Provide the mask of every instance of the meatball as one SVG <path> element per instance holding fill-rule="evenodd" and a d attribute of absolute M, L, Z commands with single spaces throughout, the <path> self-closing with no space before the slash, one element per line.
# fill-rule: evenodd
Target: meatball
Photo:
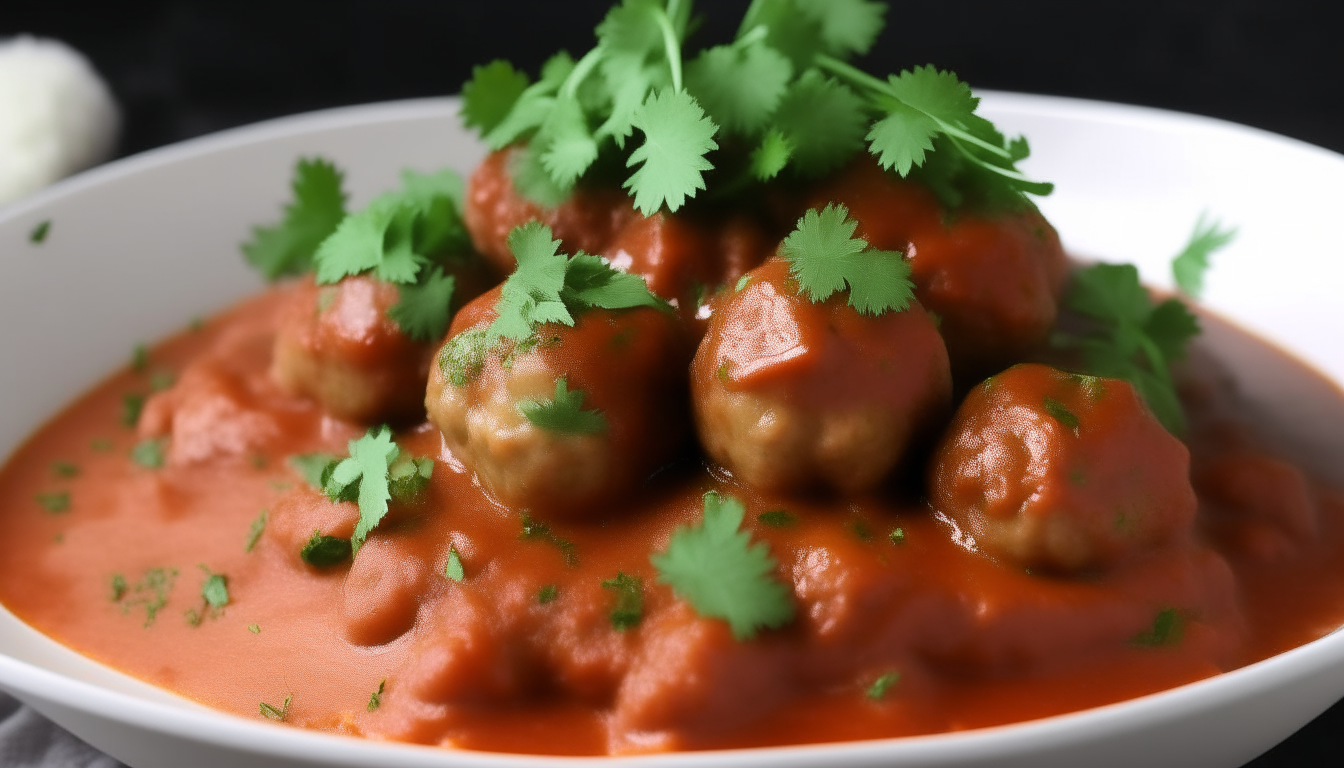
<path fill-rule="evenodd" d="M 432 345 L 411 340 L 387 313 L 401 299 L 397 286 L 366 276 L 356 276 L 327 287 L 308 282 L 299 288 L 280 319 L 273 349 L 272 375 L 286 393 L 311 397 L 335 418 L 369 424 L 387 421 L 407 421 L 419 418 Z"/>
<path fill-rule="evenodd" d="M 930 497 L 934 508 L 948 517 L 986 553 L 1018 566 L 1068 572 L 1106 567 L 1144 549 L 1188 536 L 1198 504 L 1189 478 L 1189 454 L 1184 444 L 1164 429 L 1128 382 L 1066 373 L 1044 365 L 1023 363 L 985 381 L 965 398 L 936 451 L 930 474 Z"/>
<path fill-rule="evenodd" d="M 775 258 L 748 273 L 745 286 L 720 299 L 692 364 L 692 398 L 697 432 L 706 453 L 747 484 L 766 490 L 800 490 L 819 486 L 851 494 L 872 489 L 892 474 L 917 438 L 943 417 L 952 397 L 947 352 L 931 317 L 914 301 L 906 311 L 866 317 L 847 305 L 843 293 L 816 305 L 791 288 L 788 262 Z"/>
<path fill-rule="evenodd" d="M 425 401 L 430 420 L 441 430 L 446 447 L 502 502 L 540 514 L 568 517 L 601 515 L 603 502 L 635 488 L 676 453 L 686 435 L 684 370 L 690 351 L 675 316 L 650 308 L 615 311 L 593 309 L 579 315 L 574 326 L 542 324 L 531 339 L 519 343 L 486 336 L 500 291 L 494 289 L 462 309 L 431 371 Z"/>
<path fill-rule="evenodd" d="M 1031 206 L 1005 211 L 947 210 L 929 190 L 916 182 L 898 179 L 865 157 L 821 190 L 813 201 L 844 203 L 858 224 L 857 233 L 877 249 L 904 251 L 909 259 L 918 299 L 929 312 L 938 316 L 953 368 L 960 375 L 975 376 L 999 369 L 1043 344 L 1053 326 L 1068 273 L 1068 262 L 1054 228 Z"/>
<path fill-rule="evenodd" d="M 624 225 L 638 216 L 628 196 L 618 187 L 579 187 L 557 207 L 547 207 L 522 196 L 513 184 L 512 175 L 517 162 L 522 158 L 522 148 L 512 147 L 492 153 L 479 165 L 470 178 L 465 209 L 463 216 L 475 247 L 501 275 L 513 272 L 516 262 L 507 244 L 508 234 L 516 227 L 533 220 L 541 221 L 551 228 L 555 237 L 563 242 L 563 251 L 570 253 L 580 250 L 600 255 Z"/>

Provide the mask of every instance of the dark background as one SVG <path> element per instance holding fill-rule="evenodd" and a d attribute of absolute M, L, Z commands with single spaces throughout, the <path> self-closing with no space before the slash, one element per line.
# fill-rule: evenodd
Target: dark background
<path fill-rule="evenodd" d="M 534 74 L 541 61 L 560 47 L 578 56 L 592 46 L 592 32 L 609 0 L 506 0 L 418 2 L 414 0 L 145 2 L 8 0 L 0 14 L 0 37 L 23 32 L 60 38 L 85 52 L 108 80 L 127 118 L 120 153 L 129 154 L 218 130 L 286 114 L 333 106 L 455 93 L 474 65 L 501 56 Z M 1344 49 L 1344 1 L 1233 0 L 1094 2 L 1090 0 L 1018 0 L 1014 2 L 896 2 L 876 48 L 861 64 L 878 73 L 929 63 L 953 70 L 975 87 L 1090 98 L 1182 110 L 1241 122 L 1344 152 Z M 1340 766 L 1344 749 L 1344 707 L 1342 703 L 1252 766 Z M 691 44 L 730 40 L 747 1 L 702 2 L 698 10 L 713 13 Z M 1228 158 L 1228 162 L 1254 163 L 1256 158 Z"/>

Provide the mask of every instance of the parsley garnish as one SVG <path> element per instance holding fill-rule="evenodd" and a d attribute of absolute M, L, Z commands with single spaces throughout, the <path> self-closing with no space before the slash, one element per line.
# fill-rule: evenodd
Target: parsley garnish
<path fill-rule="evenodd" d="M 365 436 L 349 442 L 350 458 L 324 464 L 318 477 L 327 496 L 334 501 L 357 501 L 360 516 L 350 542 L 352 554 L 356 555 L 369 534 L 386 515 L 390 500 L 409 501 L 424 488 L 432 474 L 433 459 L 402 457 L 399 448 L 392 440 L 390 427 L 370 428 Z M 289 459 L 310 481 L 322 454 L 310 454 Z"/>
<path fill-rule="evenodd" d="M 286 696 L 282 705 L 280 708 L 262 701 L 260 704 L 260 714 L 268 719 L 279 721 L 283 721 L 287 719 L 289 713 L 292 700 L 292 694 Z"/>
<path fill-rule="evenodd" d="M 52 220 L 44 220 L 35 226 L 31 232 L 29 238 L 31 243 L 36 244 L 43 244 L 47 238 L 51 228 Z"/>
<path fill-rule="evenodd" d="M 1198 298 L 1202 292 L 1205 273 L 1209 266 L 1209 256 L 1233 241 L 1237 232 L 1235 228 L 1223 229 L 1219 221 L 1209 219 L 1206 211 L 1199 216 L 1189 241 L 1180 253 L 1173 259 L 1171 267 L 1175 282 L 1181 291 L 1194 298 Z"/>
<path fill-rule="evenodd" d="M 557 599 L 559 593 L 558 586 L 554 584 L 547 584 L 540 588 L 537 597 L 539 604 L 545 605 Z"/>
<path fill-rule="evenodd" d="M 35 497 L 38 504 L 48 513 L 57 514 L 68 512 L 70 508 L 71 494 L 65 491 L 60 492 L 38 493 Z"/>
<path fill-rule="evenodd" d="M 444 574 L 446 578 L 459 583 L 463 581 L 465 577 L 464 569 L 458 552 L 455 547 L 450 545 L 450 549 L 446 563 Z"/>
<path fill-rule="evenodd" d="M 330 161 L 320 157 L 298 159 L 291 182 L 292 200 L 285 208 L 284 217 L 279 223 L 265 227 L 255 227 L 250 241 L 241 246 L 246 259 L 270 281 L 282 276 L 300 274 L 311 269 L 313 256 L 318 246 L 331 234 L 346 215 L 345 204 L 347 197 L 342 189 L 343 173 Z"/>
<path fill-rule="evenodd" d="M 434 266 L 420 282 L 402 286 L 400 290 L 400 302 L 389 309 L 388 315 L 410 338 L 420 341 L 436 341 L 444 334 L 450 322 L 455 283 L 453 275 L 445 275 L 441 267 Z"/>
<path fill-rule="evenodd" d="M 616 594 L 615 604 L 609 614 L 611 625 L 616 631 L 625 631 L 636 627 L 642 619 L 643 605 L 643 578 L 626 574 L 618 571 L 617 577 L 602 581 L 603 589 L 613 590 Z"/>
<path fill-rule="evenodd" d="M 906 539 L 906 535 L 903 529 L 899 527 L 894 529 L 889 533 L 888 537 L 891 542 L 896 545 L 904 544 Z"/>
<path fill-rule="evenodd" d="M 659 574 L 659 581 L 669 585 L 702 616 L 720 618 L 728 622 L 736 640 L 750 639 L 761 627 L 778 628 L 793 619 L 794 611 L 789 589 L 774 576 L 776 564 L 764 542 L 751 543 L 749 532 L 739 529 L 745 512 L 740 500 L 710 492 L 703 497 L 704 518 L 699 525 L 680 527 L 673 533 L 666 550 L 650 557 Z"/>
<path fill-rule="evenodd" d="M 245 545 L 245 553 L 250 553 L 255 547 L 263 533 L 268 519 L 268 511 L 263 509 L 250 525 L 248 534 Z"/>
<path fill-rule="evenodd" d="M 201 568 L 207 573 L 201 589 L 201 594 L 207 604 L 213 608 L 222 608 L 228 604 L 230 600 L 227 584 L 227 577 L 222 574 L 212 572 L 202 564 Z"/>
<path fill-rule="evenodd" d="M 130 452 L 130 457 L 135 464 L 148 469 L 160 469 L 164 463 L 164 454 L 166 438 L 148 438 L 136 444 Z"/>
<path fill-rule="evenodd" d="M 793 514 L 783 509 L 778 509 L 762 513 L 757 516 L 757 520 L 762 523 L 771 527 L 778 528 L 783 528 L 791 526 L 796 523 L 797 519 Z"/>
<path fill-rule="evenodd" d="M 569 257 L 559 253 L 560 241 L 554 240 L 550 228 L 533 220 L 514 229 L 508 236 L 508 247 L 517 260 L 517 268 L 504 283 L 495 309 L 498 315 L 487 331 L 490 340 L 500 337 L 521 341 L 532 335 L 540 323 L 556 323 L 574 326 L 574 315 L 590 308 L 623 309 L 645 306 L 663 309 L 667 304 L 649 292 L 643 278 L 616 270 L 603 258 L 582 253 Z"/>
<path fill-rule="evenodd" d="M 877 701 L 883 699 L 891 688 L 898 683 L 901 677 L 899 672 L 892 671 L 884 674 L 877 678 L 867 689 L 865 695 L 871 700 Z"/>
<path fill-rule="evenodd" d="M 300 555 L 304 562 L 319 568 L 329 567 L 340 563 L 350 558 L 352 551 L 352 544 L 350 540 L 322 534 L 316 528 L 301 550 Z"/>
<path fill-rule="evenodd" d="M 566 375 L 557 380 L 553 399 L 549 401 L 520 401 L 517 407 L 530 423 L 546 431 L 568 434 L 597 434 L 605 431 L 607 427 L 606 417 L 599 411 L 582 409 L 584 390 L 568 390 Z"/>
<path fill-rule="evenodd" d="M 562 198 L 592 166 L 636 168 L 623 184 L 646 216 L 664 207 L 674 212 L 706 186 L 705 172 L 718 168 L 717 194 L 733 194 L 746 182 L 770 180 L 787 168 L 804 177 L 818 177 L 839 168 L 866 145 L 880 163 L 904 176 L 918 170 L 945 199 L 957 206 L 967 190 L 980 190 L 982 198 L 1020 201 L 1023 193 L 1048 194 L 1052 185 L 1027 179 L 1015 167 L 1029 153 L 1024 139 L 1008 140 L 975 111 L 979 101 L 955 75 L 927 65 L 881 79 L 847 64 L 849 57 L 868 52 L 882 27 L 885 5 L 864 0 L 774 0 L 750 4 L 734 41 L 699 52 L 684 65 L 682 48 L 691 15 L 691 3 L 680 0 L 629 0 L 611 9 L 596 30 L 598 45 L 577 61 L 562 53 L 548 60 L 535 84 L 502 60 L 477 68 L 464 88 L 463 123 L 477 129 L 494 150 L 520 142 L 526 145 L 513 179 L 521 191 L 542 203 Z M 625 142 L 636 130 L 644 136 L 638 145 Z"/>
<path fill-rule="evenodd" d="M 1189 341 L 1201 331 L 1197 319 L 1179 299 L 1170 299 L 1153 306 L 1134 265 L 1097 264 L 1077 271 L 1065 300 L 1065 306 L 1093 321 L 1089 331 L 1080 335 L 1062 335 L 1055 340 L 1061 346 L 1076 348 L 1082 355 L 1083 368 L 1091 375 L 1124 379 L 1133 385 L 1162 424 L 1177 435 L 1184 431 L 1184 416 L 1170 371 L 1172 362 L 1182 359 Z"/>
<path fill-rule="evenodd" d="M 385 690 L 386 678 L 380 681 L 376 690 L 371 693 L 367 707 L 367 711 L 372 712 L 377 710 L 381 704 L 381 697 Z"/>
<path fill-rule="evenodd" d="M 848 289 L 848 304 L 862 314 L 879 315 L 889 311 L 905 311 L 914 295 L 909 266 L 900 252 L 871 249 L 864 239 L 852 237 L 858 222 L 849 218 L 846 206 L 832 203 L 820 211 L 809 210 L 799 219 L 797 227 L 781 244 L 779 254 L 790 263 L 790 274 L 797 280 L 800 294 L 815 302 L 823 302 L 834 293 Z"/>
<path fill-rule="evenodd" d="M 525 510 L 521 515 L 522 532 L 519 537 L 520 540 L 529 541 L 540 541 L 556 547 L 563 555 L 566 565 L 577 568 L 578 560 L 576 549 L 573 543 L 559 537 L 553 532 L 549 526 L 533 519 Z"/>
<path fill-rule="evenodd" d="M 1184 618 L 1179 611 L 1173 608 L 1167 608 L 1162 610 L 1157 614 L 1151 627 L 1130 640 L 1131 644 L 1140 647 L 1158 647 L 1178 644 L 1184 632 Z"/>

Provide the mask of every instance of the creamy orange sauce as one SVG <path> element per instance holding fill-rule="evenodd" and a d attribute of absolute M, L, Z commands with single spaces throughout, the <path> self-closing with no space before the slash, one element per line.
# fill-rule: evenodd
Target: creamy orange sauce
<path fill-rule="evenodd" d="M 279 288 L 150 350 L 148 371 L 118 373 L 53 419 L 14 454 L 0 473 L 0 507 L 7 535 L 0 539 L 0 600 L 23 620 L 85 655 L 206 704 L 250 718 L 292 696 L 287 722 L 304 727 L 478 749 L 567 754 L 785 744 L 932 733 L 1020 721 L 1127 699 L 1226 671 L 1327 634 L 1344 620 L 1344 502 L 1314 481 L 1300 483 L 1315 529 L 1304 539 L 1275 517 L 1228 511 L 1219 499 L 1217 463 L 1233 453 L 1263 464 L 1285 441 L 1249 437 L 1236 398 L 1193 391 L 1193 474 L 1201 494 L 1200 534 L 1189 547 L 1164 549 L 1102 574 L 1073 578 L 1024 573 L 967 550 L 922 501 L 880 494 L 837 501 L 759 494 L 703 467 L 694 453 L 659 474 L 636 497 L 584 522 L 548 521 L 553 535 L 572 544 L 577 563 L 551 541 L 523 537 L 521 514 L 491 500 L 445 450 L 431 425 L 412 425 L 396 433 L 404 452 L 437 458 L 431 487 L 415 505 L 393 510 L 354 561 L 323 570 L 304 564 L 298 552 L 313 530 L 347 537 L 357 515 L 353 504 L 332 504 L 287 465 L 287 457 L 316 450 L 340 454 L 364 428 L 325 417 L 315 405 L 280 392 L 267 373 L 276 317 L 288 288 Z M 648 555 L 665 547 L 673 528 L 699 519 L 701 494 L 712 488 L 744 500 L 752 538 L 767 542 L 799 607 L 793 624 L 738 644 L 721 621 L 701 619 L 658 581 Z M 152 374 L 174 372 L 179 384 L 147 407 L 141 428 L 173 397 L 175 422 L 165 467 L 146 469 L 128 458 L 140 435 L 120 422 L 124 394 L 149 394 Z M 618 632 L 607 620 L 615 595 L 600 584 L 620 572 L 644 578 L 644 618 L 637 628 Z M 1235 356 L 1273 359 L 1292 387 L 1339 399 L 1338 391 L 1249 338 L 1238 338 Z M 1185 615 L 1180 641 L 1149 648 L 1134 642 L 1167 607 Z M 150 618 L 135 586 L 154 568 L 175 572 L 161 608 Z M 226 575 L 231 602 L 212 611 L 201 596 L 203 568 Z M 881 701 L 865 695 L 873 680 L 895 670 L 901 679 Z M 459 553 L 466 576 L 460 584 L 443 575 L 451 547 Z M 756 516 L 784 507 L 796 523 L 775 529 Z M 69 509 L 47 512 L 36 498 L 68 492 Z M 264 510 L 268 522 L 249 552 L 250 527 Z M 1270 495 L 1298 480 L 1267 473 Z M 53 470 L 58 461 L 78 466 L 74 478 Z M 380 707 L 369 709 L 370 695 L 385 681 Z M 112 582 L 119 574 L 128 586 L 116 601 Z M 547 584 L 557 587 L 553 602 L 536 597 Z M 1214 339 L 1232 338 L 1215 324 Z"/>

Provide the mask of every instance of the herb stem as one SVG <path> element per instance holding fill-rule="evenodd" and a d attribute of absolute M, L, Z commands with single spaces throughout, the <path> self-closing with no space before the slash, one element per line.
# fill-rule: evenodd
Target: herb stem
<path fill-rule="evenodd" d="M 562 84 L 559 90 L 559 96 L 566 98 L 574 98 L 578 88 L 600 61 L 604 51 L 602 45 L 597 45 L 580 59 Z"/>
<path fill-rule="evenodd" d="M 768 34 L 768 29 L 763 25 L 757 25 L 744 34 L 739 34 L 738 38 L 732 43 L 733 47 L 739 50 L 746 48 L 757 42 L 765 39 Z"/>
<path fill-rule="evenodd" d="M 817 54 L 814 61 L 817 66 L 853 83 L 885 95 L 890 96 L 887 83 L 847 63 L 826 54 Z"/>
<path fill-rule="evenodd" d="M 679 0 L 671 0 L 667 11 L 659 9 L 655 11 L 655 17 L 662 32 L 665 50 L 669 65 L 674 90 L 680 93 L 683 89 L 680 42 L 678 39 L 669 14 L 676 9 Z"/>

